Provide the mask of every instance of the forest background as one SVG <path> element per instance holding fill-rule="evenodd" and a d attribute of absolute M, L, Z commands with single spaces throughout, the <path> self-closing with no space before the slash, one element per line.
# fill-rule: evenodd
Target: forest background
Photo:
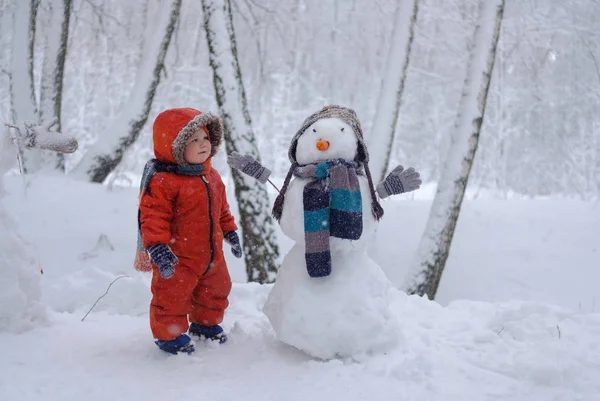
<path fill-rule="evenodd" d="M 481 138 L 469 183 L 475 195 L 485 190 L 498 197 L 559 195 L 595 200 L 600 192 L 600 112 L 600 70 L 597 57 L 600 50 L 600 5 L 597 1 L 527 0 L 506 2 Z M 263 164 L 273 168 L 275 177 L 282 177 L 288 169 L 287 151 L 290 139 L 305 117 L 326 104 L 339 104 L 356 109 L 368 141 L 378 140 L 372 130 L 390 50 L 397 1 L 391 0 L 289 0 L 248 0 L 231 2 L 237 41 L 237 50 L 254 131 Z M 162 40 L 165 30 L 160 24 L 169 13 L 169 2 L 154 0 L 117 1 L 73 0 L 65 65 L 61 119 L 62 131 L 78 138 L 81 150 L 66 157 L 66 171 L 73 171 L 91 143 L 104 140 L 140 88 L 145 88 L 155 61 L 148 57 L 149 48 Z M 463 85 L 477 11 L 477 0 L 445 1 L 421 0 L 390 165 L 400 164 L 416 166 L 426 182 L 435 183 L 444 160 Z M 147 121 L 137 142 L 126 152 L 122 161 L 108 179 L 113 183 L 136 186 L 145 161 L 152 156 L 150 135 L 152 118 L 164 108 L 187 106 L 218 112 L 200 2 L 188 1 L 183 2 Z M 13 121 L 10 90 L 11 53 L 15 22 L 13 15 L 14 1 L 0 0 L 0 120 Z M 39 2 L 34 51 L 33 78 L 37 89 L 41 86 L 48 39 L 57 28 L 50 9 L 60 2 Z M 216 168 L 225 169 L 225 152 L 219 152 Z"/>

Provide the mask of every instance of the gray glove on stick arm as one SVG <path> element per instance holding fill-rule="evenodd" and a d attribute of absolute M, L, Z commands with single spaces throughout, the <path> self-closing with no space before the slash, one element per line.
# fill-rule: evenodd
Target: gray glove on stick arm
<path fill-rule="evenodd" d="M 256 179 L 262 183 L 266 183 L 271 173 L 271 171 L 263 166 L 252 156 L 248 154 L 242 155 L 235 151 L 228 155 L 227 159 L 227 163 L 232 167 L 237 169 L 246 174 Z"/>
<path fill-rule="evenodd" d="M 403 166 L 399 165 L 390 172 L 385 179 L 385 180 L 377 185 L 376 189 L 381 199 L 383 199 L 392 195 L 404 193 L 418 189 L 422 183 L 419 173 L 415 171 L 412 167 L 405 170 Z"/>

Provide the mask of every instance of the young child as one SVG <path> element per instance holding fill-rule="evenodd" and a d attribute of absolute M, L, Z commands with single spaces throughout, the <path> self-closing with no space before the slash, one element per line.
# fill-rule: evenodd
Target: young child
<path fill-rule="evenodd" d="M 175 354 L 179 352 L 193 353 L 194 346 L 188 333 L 193 336 L 225 342 L 227 338 L 220 325 L 228 304 L 231 282 L 222 248 L 223 239 L 228 242 L 234 255 L 240 259 L 242 253 L 234 219 L 230 212 L 224 185 L 218 172 L 211 167 L 211 160 L 222 140 L 222 123 L 218 117 L 189 108 L 168 109 L 158 115 L 153 126 L 154 153 L 156 157 L 146 164 L 142 178 L 138 216 L 140 246 L 147 251 L 153 272 L 151 287 L 153 296 L 150 307 L 150 326 L 158 347 L 164 351 Z M 136 256 L 136 269 L 143 270 L 143 259 Z"/>

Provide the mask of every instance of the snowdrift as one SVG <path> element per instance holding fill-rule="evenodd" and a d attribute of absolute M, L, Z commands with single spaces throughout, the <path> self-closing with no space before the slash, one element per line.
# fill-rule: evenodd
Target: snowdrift
<path fill-rule="evenodd" d="M 228 259 L 235 282 L 224 326 L 231 338 L 226 345 L 199 344 L 195 356 L 165 356 L 154 347 L 148 325 L 149 276 L 134 272 L 136 189 L 112 189 L 57 177 L 33 177 L 24 188 L 20 177 L 6 177 L 8 195 L 3 200 L 44 271 L 40 281 L 43 305 L 51 311 L 48 322 L 26 332 L 0 332 L 0 400 L 160 400 L 181 398 L 227 400 L 378 400 L 597 400 L 600 393 L 600 314 L 596 313 L 595 299 L 600 299 L 597 240 L 600 236 L 599 205 L 567 200 L 502 200 L 482 199 L 465 203 L 449 265 L 441 284 L 439 304 L 394 290 L 391 311 L 400 325 L 396 344 L 380 353 L 366 353 L 351 359 L 319 360 L 275 340 L 273 330 L 262 310 L 272 285 L 245 284 L 243 267 L 234 258 Z M 394 283 L 399 284 L 416 246 L 426 218 L 429 201 L 385 201 L 386 216 L 369 251 Z M 82 323 L 81 318 L 115 278 L 128 275 L 117 282 Z M 282 237 L 282 250 L 292 245 Z"/>

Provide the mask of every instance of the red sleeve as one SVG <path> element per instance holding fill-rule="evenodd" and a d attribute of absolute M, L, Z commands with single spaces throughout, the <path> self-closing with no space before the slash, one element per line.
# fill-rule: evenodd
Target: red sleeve
<path fill-rule="evenodd" d="M 173 202 L 175 195 L 169 184 L 165 174 L 157 173 L 151 180 L 146 190 L 141 197 L 139 211 L 143 246 L 147 248 L 152 245 L 159 244 L 169 244 L 171 240 L 171 224 L 173 217 Z"/>
<path fill-rule="evenodd" d="M 238 229 L 233 216 L 230 211 L 229 205 L 227 201 L 225 185 L 222 182 L 221 187 L 221 195 L 222 203 L 221 208 L 220 225 L 223 232 L 234 231 Z"/>

